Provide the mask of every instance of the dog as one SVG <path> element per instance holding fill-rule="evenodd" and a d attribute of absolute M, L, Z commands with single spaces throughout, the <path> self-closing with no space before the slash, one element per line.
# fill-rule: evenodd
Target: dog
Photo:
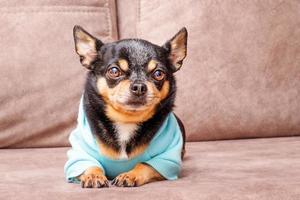
<path fill-rule="evenodd" d="M 185 131 L 182 121 L 172 112 L 174 105 L 176 90 L 176 84 L 174 73 L 180 69 L 187 54 L 187 40 L 188 34 L 186 28 L 183 28 L 162 46 L 156 45 L 141 39 L 125 39 L 105 44 L 79 26 L 75 26 L 73 32 L 76 52 L 79 56 L 81 64 L 88 70 L 84 91 L 79 108 L 77 128 L 71 133 L 70 138 L 72 148 L 68 153 L 68 160 L 65 166 L 66 179 L 70 182 L 80 182 L 83 188 L 96 188 L 109 187 L 109 180 L 113 180 L 110 184 L 121 187 L 129 187 L 140 186 L 155 181 L 166 180 L 174 180 L 178 178 L 182 160 L 185 150 Z"/>

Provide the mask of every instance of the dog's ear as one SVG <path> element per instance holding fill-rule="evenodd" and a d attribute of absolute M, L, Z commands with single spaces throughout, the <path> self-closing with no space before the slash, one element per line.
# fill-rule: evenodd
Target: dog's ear
<path fill-rule="evenodd" d="M 187 52 L 187 39 L 188 35 L 187 30 L 184 26 L 177 34 L 163 45 L 164 48 L 168 50 L 169 54 L 168 57 L 169 61 L 173 67 L 174 72 L 178 70 L 179 70 L 182 65 L 183 61 L 186 56 Z"/>
<path fill-rule="evenodd" d="M 102 42 L 90 34 L 81 27 L 77 25 L 75 25 L 73 30 L 73 34 L 75 43 L 75 48 L 77 53 L 80 57 L 80 61 L 84 67 L 88 68 L 89 69 L 93 69 L 93 62 L 100 56 L 97 51 L 103 44 Z"/>

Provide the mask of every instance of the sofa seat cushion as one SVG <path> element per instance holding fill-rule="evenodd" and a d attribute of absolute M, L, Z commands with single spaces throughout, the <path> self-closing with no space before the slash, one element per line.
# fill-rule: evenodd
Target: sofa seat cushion
<path fill-rule="evenodd" d="M 0 150 L 0 171 L 2 175 L 0 183 L 0 199 L 61 199 L 70 199 L 74 200 L 79 199 L 156 199 L 273 199 L 300 199 L 300 192 L 299 188 L 300 182 L 300 137 L 240 140 L 215 141 L 207 142 L 195 142 L 187 144 L 187 153 L 184 162 L 181 178 L 175 181 L 167 181 L 151 183 L 138 188 L 123 188 L 113 187 L 102 189 L 81 189 L 80 185 L 66 183 L 63 173 L 63 166 L 66 160 L 66 152 L 69 148 L 4 149 Z"/>

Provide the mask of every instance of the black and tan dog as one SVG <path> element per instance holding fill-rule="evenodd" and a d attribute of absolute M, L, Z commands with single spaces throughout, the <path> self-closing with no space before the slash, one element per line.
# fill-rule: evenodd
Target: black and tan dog
<path fill-rule="evenodd" d="M 162 46 L 158 46 L 144 40 L 138 39 L 127 39 L 105 44 L 78 26 L 74 26 L 74 35 L 76 51 L 80 58 L 81 64 L 89 70 L 87 77 L 83 99 L 84 108 L 92 133 L 97 139 L 97 143 L 102 154 L 107 157 L 113 159 L 131 159 L 143 153 L 154 136 L 163 123 L 166 118 L 172 111 L 174 104 L 176 89 L 175 79 L 173 74 L 181 67 L 187 51 L 187 32 L 185 28 L 181 29 L 176 35 Z M 145 163 L 139 163 L 131 170 L 121 174 L 114 179 L 112 183 L 118 186 L 137 186 L 157 180 L 162 180 L 165 178 L 153 168 Z M 85 170 L 78 178 L 81 182 L 82 187 L 104 187 L 108 186 L 108 181 L 101 168 L 95 166 Z M 180 120 L 176 117 L 182 133 L 184 138 L 184 129 Z M 182 157 L 184 152 L 184 144 L 182 150 Z"/>

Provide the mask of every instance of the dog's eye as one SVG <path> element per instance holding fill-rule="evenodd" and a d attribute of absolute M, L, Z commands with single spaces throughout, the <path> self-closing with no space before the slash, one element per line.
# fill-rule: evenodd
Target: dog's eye
<path fill-rule="evenodd" d="M 117 77 L 121 76 L 122 72 L 116 67 L 112 67 L 108 69 L 107 73 L 110 78 L 119 78 Z"/>
<path fill-rule="evenodd" d="M 154 71 L 152 75 L 155 80 L 160 81 L 164 79 L 165 75 L 165 73 L 164 72 L 160 70 L 155 70 L 157 71 Z"/>

